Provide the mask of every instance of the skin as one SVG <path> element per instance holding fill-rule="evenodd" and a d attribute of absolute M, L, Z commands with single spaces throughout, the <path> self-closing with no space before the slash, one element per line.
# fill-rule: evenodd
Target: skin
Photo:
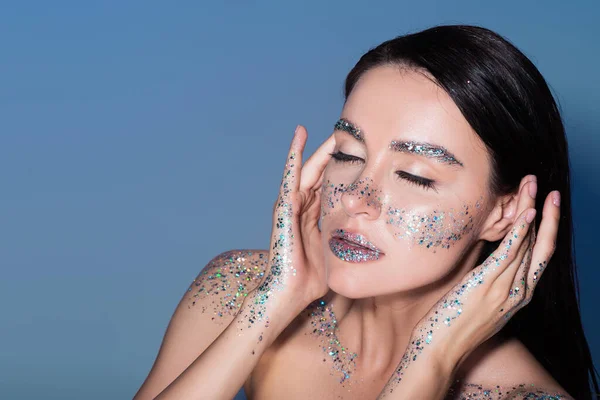
<path fill-rule="evenodd" d="M 447 94 L 422 73 L 390 67 L 378 67 L 364 74 L 348 99 L 340 116 L 360 126 L 364 141 L 338 129 L 303 166 L 301 157 L 307 133 L 301 126 L 296 132 L 286 164 L 279 198 L 275 204 L 271 251 L 234 251 L 216 259 L 196 278 L 180 302 L 165 335 L 157 360 L 135 399 L 158 398 L 231 398 L 242 384 L 250 398 L 443 398 L 455 378 L 487 387 L 512 387 L 524 383 L 551 393 L 564 391 L 517 340 L 500 341 L 494 335 L 517 310 L 528 302 L 541 272 L 535 266 L 551 257 L 559 211 L 548 195 L 536 241 L 524 216 L 532 208 L 536 177 L 525 176 L 517 192 L 500 198 L 488 192 L 489 162 L 487 151 Z M 400 224 L 390 224 L 386 211 L 400 209 L 417 216 L 445 213 L 449 233 L 463 222 L 470 227 L 446 248 L 415 244 Z M 470 271 L 481 271 L 485 282 L 461 297 L 463 313 L 448 326 L 436 327 L 432 341 L 407 365 L 401 360 L 411 351 L 432 316 L 453 311 L 440 308 L 440 299 L 470 277 Z M 377 261 L 355 264 L 342 261 L 329 250 L 328 242 L 335 228 L 362 233 L 384 253 Z M 332 317 L 305 307 L 322 297 L 335 313 L 335 340 L 356 357 L 342 368 L 352 375 L 340 385 L 340 370 L 323 350 L 323 335 L 315 335 L 315 321 Z M 444 165 L 431 158 L 389 150 L 393 140 L 425 141 L 446 147 L 462 162 L 462 167 Z M 489 265 L 474 265 L 484 242 L 507 239 L 515 235 L 511 246 L 505 241 Z M 322 184 L 349 185 L 368 182 L 373 198 L 354 188 L 340 193 L 329 203 Z M 397 170 L 435 180 L 435 189 L 427 190 L 397 177 Z M 339 162 L 328 155 L 340 151 L 360 159 L 356 163 Z M 218 292 L 213 286 L 217 272 L 223 284 Z M 242 302 L 228 302 L 238 293 L 246 294 Z M 508 296 L 509 290 L 521 284 L 518 296 Z M 504 398 L 519 398 L 523 395 L 512 393 Z M 471 216 L 460 214 L 467 205 Z M 237 260 L 225 267 L 224 259 Z M 402 379 L 396 379 L 402 365 Z M 316 223 L 321 216 L 321 232 Z"/>

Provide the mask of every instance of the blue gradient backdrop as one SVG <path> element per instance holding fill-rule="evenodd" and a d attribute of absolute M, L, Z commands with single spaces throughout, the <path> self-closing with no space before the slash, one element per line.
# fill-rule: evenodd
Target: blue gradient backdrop
<path fill-rule="evenodd" d="M 600 202 L 598 112 L 600 102 L 598 2 L 545 1 L 543 7 L 529 2 L 434 1 L 402 2 L 329 1 L 279 2 L 230 0 L 219 2 L 104 1 L 4 2 L 0 6 L 0 284 L 0 399 L 131 399 L 149 371 L 174 308 L 197 272 L 215 255 L 230 248 L 265 248 L 269 242 L 271 209 L 276 193 L 289 140 L 297 123 L 306 124 L 310 134 L 309 153 L 330 133 L 342 107 L 342 80 L 361 54 L 385 39 L 440 23 L 468 23 L 484 25 L 508 37 L 534 61 L 555 91 L 563 110 L 571 146 L 577 254 L 579 261 L 583 321 L 596 363 L 600 363 L 599 282 L 597 247 L 598 219 L 595 207 Z"/>

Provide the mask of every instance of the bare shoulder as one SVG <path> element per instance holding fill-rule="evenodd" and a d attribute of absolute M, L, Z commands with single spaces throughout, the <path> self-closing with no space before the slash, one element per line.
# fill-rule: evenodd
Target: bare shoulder
<path fill-rule="evenodd" d="M 212 259 L 200 272 L 190 285 L 187 292 L 187 308 L 199 307 L 202 313 L 208 313 L 212 315 L 212 319 L 217 321 L 221 318 L 234 315 L 238 311 L 246 296 L 258 286 L 264 275 L 267 267 L 268 251 L 264 250 L 231 250 L 220 254 Z"/>
<path fill-rule="evenodd" d="M 492 339 L 481 346 L 466 360 L 457 375 L 458 379 L 449 392 L 447 399 L 488 399 L 501 400 L 510 399 L 547 400 L 562 400 L 573 399 L 567 393 L 543 367 L 520 341 L 513 339 L 503 341 Z"/>
<path fill-rule="evenodd" d="M 227 327 L 234 319 L 246 296 L 259 286 L 267 266 L 268 251 L 258 250 L 231 250 L 215 256 L 199 273 L 185 291 L 170 320 L 154 363 L 147 377 L 134 398 L 136 400 L 152 399 L 181 374 Z"/>

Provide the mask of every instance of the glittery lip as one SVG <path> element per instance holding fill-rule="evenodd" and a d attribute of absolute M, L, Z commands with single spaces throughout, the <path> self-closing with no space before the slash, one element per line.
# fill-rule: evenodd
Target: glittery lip
<path fill-rule="evenodd" d="M 334 255 L 344 261 L 356 263 L 378 260 L 383 253 L 376 246 L 371 243 L 362 235 L 340 229 L 336 229 L 333 233 L 329 243 L 330 248 Z"/>
<path fill-rule="evenodd" d="M 351 242 L 359 246 L 365 247 L 376 252 L 383 254 L 383 252 L 372 243 L 367 240 L 365 236 L 357 233 L 351 232 L 341 229 L 337 229 L 332 233 L 332 237 L 337 238 L 343 239 L 349 242 Z"/>

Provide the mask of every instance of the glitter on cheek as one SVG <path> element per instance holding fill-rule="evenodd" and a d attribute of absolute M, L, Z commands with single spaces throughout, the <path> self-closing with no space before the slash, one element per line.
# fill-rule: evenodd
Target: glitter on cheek
<path fill-rule="evenodd" d="M 325 180 L 322 185 L 321 196 L 321 217 L 327 216 L 331 214 L 332 210 L 337 207 L 340 202 L 341 195 L 346 191 L 347 187 L 344 183 L 336 184 L 332 183 L 330 180 Z"/>
<path fill-rule="evenodd" d="M 341 201 L 342 195 L 347 196 L 352 196 L 358 200 L 366 199 L 366 206 L 371 207 L 381 207 L 383 203 L 382 196 L 382 191 L 375 187 L 374 182 L 371 178 L 364 178 L 356 181 L 350 184 L 340 183 L 334 183 L 327 179 L 322 185 L 321 210 L 321 217 L 327 216 L 331 214 L 335 208 L 341 206 Z"/>
<path fill-rule="evenodd" d="M 513 239 L 519 238 L 518 231 L 526 230 L 526 224 L 521 224 L 512 230 L 499 246 L 500 251 L 499 255 L 492 253 L 480 267 L 474 269 L 467 278 L 437 303 L 434 310 L 425 321 L 415 328 L 415 333 L 394 375 L 394 379 L 388 387 L 390 392 L 401 382 L 404 372 L 412 362 L 417 360 L 418 356 L 422 353 L 426 345 L 431 344 L 435 339 L 435 332 L 445 326 L 451 326 L 454 320 L 462 315 L 465 302 L 467 302 L 469 293 L 476 289 L 486 281 L 486 277 L 500 266 L 502 261 L 507 259 L 513 245 Z"/>
<path fill-rule="evenodd" d="M 435 210 L 429 213 L 419 213 L 405 207 L 399 208 L 391 205 L 384 201 L 382 191 L 375 187 L 373 180 L 369 178 L 364 178 L 350 184 L 336 183 L 326 179 L 322 186 L 321 209 L 321 217 L 325 217 L 331 214 L 336 208 L 341 206 L 342 196 L 353 196 L 358 200 L 366 200 L 366 206 L 372 207 L 385 208 L 384 216 L 386 224 L 390 225 L 394 232 L 394 236 L 399 239 L 408 240 L 411 245 L 423 246 L 436 252 L 436 248 L 448 249 L 459 241 L 466 235 L 472 232 L 475 226 L 476 218 L 483 204 L 483 196 L 474 205 L 465 203 L 460 210 L 450 209 L 449 211 Z"/>
<path fill-rule="evenodd" d="M 466 203 L 459 212 L 452 209 L 449 211 L 443 211 L 435 210 L 429 213 L 419 213 L 406 208 L 397 208 L 389 206 L 386 212 L 386 223 L 392 226 L 395 232 L 394 236 L 400 239 L 408 240 L 410 244 L 415 245 L 423 246 L 434 249 L 434 253 L 436 248 L 448 249 L 473 230 L 475 223 L 475 219 L 477 212 L 481 207 L 483 200 L 482 196 L 479 201 L 473 206 Z"/>
<path fill-rule="evenodd" d="M 361 179 L 353 183 L 347 187 L 344 193 L 345 196 L 352 196 L 358 200 L 366 200 L 365 206 L 369 207 L 373 207 L 380 208 L 383 202 L 382 197 L 382 191 L 375 187 L 374 181 L 370 178 L 366 177 L 368 178 Z"/>

